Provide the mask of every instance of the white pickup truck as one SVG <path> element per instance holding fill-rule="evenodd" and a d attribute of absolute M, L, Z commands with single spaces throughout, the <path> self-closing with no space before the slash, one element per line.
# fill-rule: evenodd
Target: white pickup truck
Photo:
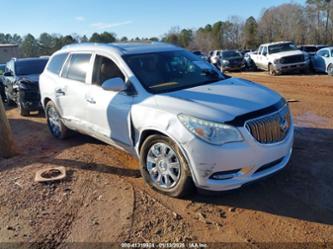
<path fill-rule="evenodd" d="M 292 42 L 286 41 L 281 42 L 277 42 L 273 43 L 262 44 L 256 52 L 251 52 L 246 55 L 246 60 L 251 62 L 250 63 L 257 68 L 267 71 L 272 75 L 276 75 L 281 74 L 285 72 L 289 72 L 298 71 L 307 72 L 309 68 L 310 61 L 309 56 L 306 52 L 302 52 L 301 50 L 297 49 L 296 45 Z"/>

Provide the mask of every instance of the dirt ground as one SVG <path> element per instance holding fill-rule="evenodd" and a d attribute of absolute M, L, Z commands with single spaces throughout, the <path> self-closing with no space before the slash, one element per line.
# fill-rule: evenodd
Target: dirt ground
<path fill-rule="evenodd" d="M 271 77 L 264 73 L 239 73 L 232 76 L 244 78 L 261 83 L 281 93 L 287 99 L 294 101 L 290 103 L 296 125 L 296 133 L 293 157 L 288 166 L 281 172 L 269 178 L 238 190 L 221 193 L 197 193 L 185 200 L 171 198 L 152 191 L 143 181 L 138 170 L 138 162 L 125 153 L 91 138 L 81 135 L 77 135 L 65 141 L 58 141 L 50 135 L 43 117 L 38 115 L 27 118 L 20 117 L 16 109 L 6 110 L 21 154 L 17 157 L 6 160 L 0 160 L 0 242 L 30 242 L 29 246 L 44 248 L 63 248 L 67 246 L 61 242 L 183 242 L 187 241 L 206 242 L 236 242 L 247 248 L 257 248 L 265 242 L 278 242 L 291 245 L 291 242 L 316 242 L 324 248 L 333 242 L 333 77 L 324 76 L 285 76 Z M 33 182 L 35 172 L 50 165 L 65 166 L 68 172 L 67 179 L 58 183 L 42 184 Z"/>

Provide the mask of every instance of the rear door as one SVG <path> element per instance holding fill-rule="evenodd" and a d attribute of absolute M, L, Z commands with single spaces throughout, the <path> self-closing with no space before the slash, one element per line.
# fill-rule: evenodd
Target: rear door
<path fill-rule="evenodd" d="M 77 129 L 83 131 L 87 131 L 87 125 L 85 103 L 85 95 L 89 86 L 85 83 L 87 82 L 87 78 L 91 76 L 92 53 L 72 53 L 68 58 L 62 70 L 61 75 L 61 79 L 59 83 L 55 89 L 56 103 L 63 119 L 72 126 Z"/>
<path fill-rule="evenodd" d="M 87 117 L 89 128 L 92 132 L 98 135 L 103 140 L 108 140 L 112 139 L 113 142 L 118 143 L 123 147 L 132 147 L 132 142 L 130 136 L 130 112 L 133 100 L 133 97 L 128 95 L 124 92 L 105 91 L 102 87 L 102 85 L 106 80 L 118 77 L 126 81 L 125 75 L 117 65 L 114 59 L 102 55 L 96 54 L 94 62 L 91 84 L 85 95 L 85 108 L 87 111 Z"/>

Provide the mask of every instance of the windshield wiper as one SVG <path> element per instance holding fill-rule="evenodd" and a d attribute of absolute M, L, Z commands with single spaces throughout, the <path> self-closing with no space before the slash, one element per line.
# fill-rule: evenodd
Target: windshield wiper
<path fill-rule="evenodd" d="M 152 88 L 156 88 L 168 86 L 178 85 L 178 83 L 176 82 L 165 82 L 167 83 L 163 83 L 151 86 L 148 88 L 154 89 Z"/>

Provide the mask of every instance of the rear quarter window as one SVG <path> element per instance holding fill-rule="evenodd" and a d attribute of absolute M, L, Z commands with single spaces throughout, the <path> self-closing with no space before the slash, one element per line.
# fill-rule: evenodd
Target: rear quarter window
<path fill-rule="evenodd" d="M 50 62 L 47 68 L 47 70 L 55 74 L 59 74 L 64 63 L 68 55 L 68 53 L 64 53 L 62 54 L 58 54 L 53 57 Z"/>

